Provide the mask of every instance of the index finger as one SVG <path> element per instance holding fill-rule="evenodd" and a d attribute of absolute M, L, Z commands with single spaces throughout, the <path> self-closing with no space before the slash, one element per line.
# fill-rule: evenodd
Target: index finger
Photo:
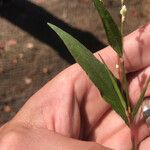
<path fill-rule="evenodd" d="M 141 27 L 135 31 L 124 38 L 124 51 L 125 65 L 126 71 L 127 73 L 136 71 L 144 68 L 149 65 L 150 65 L 150 57 L 147 56 L 150 56 L 150 24 L 148 24 Z M 117 72 L 116 65 L 118 62 L 117 54 L 116 53 L 111 47 L 108 47 L 99 52 L 105 61 L 106 63 L 115 75 L 117 75 Z"/>

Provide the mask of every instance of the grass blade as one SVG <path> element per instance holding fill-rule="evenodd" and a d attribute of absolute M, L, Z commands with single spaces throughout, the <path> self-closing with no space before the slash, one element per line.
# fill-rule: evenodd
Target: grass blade
<path fill-rule="evenodd" d="M 117 80 L 110 72 L 103 63 L 102 63 L 97 59 L 95 57 L 88 49 L 77 40 L 67 33 L 61 29 L 52 24 L 48 23 L 48 24 L 59 36 L 63 41 L 74 58 L 80 65 L 84 70 L 99 90 L 102 96 L 112 107 L 124 120 L 128 125 L 128 119 L 126 113 L 126 105 L 124 99 L 118 93 L 122 94 L 121 93 L 116 81 Z"/>
<path fill-rule="evenodd" d="M 94 4 L 102 20 L 103 24 L 107 37 L 109 43 L 112 47 L 118 54 L 121 57 L 123 53 L 122 46 L 123 48 L 122 43 L 122 37 L 121 33 L 113 19 L 110 14 L 105 7 L 102 1 L 98 0 L 93 0 L 94 2 Z"/>

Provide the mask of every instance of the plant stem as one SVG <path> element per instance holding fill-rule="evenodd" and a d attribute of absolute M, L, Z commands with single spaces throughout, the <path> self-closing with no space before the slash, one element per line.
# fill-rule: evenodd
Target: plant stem
<path fill-rule="evenodd" d="M 126 98 L 127 102 L 126 100 L 127 106 L 127 110 L 130 115 L 131 111 L 130 101 L 128 87 L 128 83 L 126 75 L 124 61 L 122 57 L 120 59 L 120 64 L 121 62 L 120 66 L 121 64 L 122 79 L 122 85 L 124 90 L 125 90 Z"/>
<path fill-rule="evenodd" d="M 130 99 L 129 97 L 128 84 L 126 75 L 124 61 L 123 57 L 122 55 L 119 59 L 121 68 L 122 80 L 122 85 L 124 90 L 125 90 L 127 107 L 128 114 L 132 113 L 131 112 Z M 125 18 L 124 14 L 125 16 L 124 12 L 122 15 L 121 13 L 121 30 L 120 28 L 122 37 L 122 42 L 123 44 L 123 39 L 124 25 Z M 124 0 L 121 0 L 121 9 L 123 9 L 124 4 Z M 123 48 L 123 52 L 124 54 L 124 50 Z"/>
<path fill-rule="evenodd" d="M 121 0 L 121 4 L 123 7 L 124 1 L 124 0 Z"/>
<path fill-rule="evenodd" d="M 136 147 L 135 135 L 134 130 L 135 129 L 134 126 L 134 121 L 132 120 L 131 111 L 132 111 L 131 108 L 130 99 L 129 97 L 128 84 L 125 70 L 124 59 L 122 55 L 121 57 L 119 57 L 120 64 L 122 77 L 121 81 L 123 90 L 125 91 L 126 99 L 127 108 L 127 112 L 129 123 L 129 124 L 131 135 L 132 149 L 130 150 L 134 150 L 138 149 Z M 121 13 L 120 11 L 121 15 L 121 27 L 120 27 L 122 38 L 122 45 L 123 43 L 123 38 L 124 26 L 125 18 L 126 10 L 126 6 L 125 8 L 124 6 L 125 10 L 123 8 L 124 4 L 124 0 L 121 0 Z M 124 50 L 122 47 L 123 51 L 123 55 L 124 54 Z"/>
<path fill-rule="evenodd" d="M 135 126 L 133 122 L 132 123 L 130 127 L 131 135 L 132 149 L 130 150 L 137 150 L 137 146 L 135 138 Z"/>

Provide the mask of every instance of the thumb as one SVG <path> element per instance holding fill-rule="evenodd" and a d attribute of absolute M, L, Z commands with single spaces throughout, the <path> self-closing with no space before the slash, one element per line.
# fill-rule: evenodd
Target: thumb
<path fill-rule="evenodd" d="M 65 137 L 61 135 L 54 132 L 50 131 L 46 129 L 42 129 L 31 127 L 33 128 L 27 128 L 19 125 L 15 125 L 15 126 L 10 124 L 9 126 L 6 125 L 0 129 L 0 140 L 1 150 L 10 150 L 8 149 L 15 150 L 59 150 L 111 150 L 94 142 L 81 141 L 76 139 Z"/>

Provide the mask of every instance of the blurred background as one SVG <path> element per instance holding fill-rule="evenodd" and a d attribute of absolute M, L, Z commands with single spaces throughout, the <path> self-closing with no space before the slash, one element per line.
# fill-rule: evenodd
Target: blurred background
<path fill-rule="evenodd" d="M 103 48 L 107 45 L 107 41 L 105 35 L 101 22 L 91 0 L 0 0 L 0 125 L 6 122 L 13 117 L 30 96 L 33 94 L 63 69 L 75 62 L 62 42 L 53 31 L 48 28 L 47 23 L 48 22 L 55 24 L 71 34 L 79 40 L 93 52 Z M 150 16 L 150 0 L 131 0 L 126 2 L 128 10 L 127 21 L 125 27 L 125 34 L 128 34 L 143 24 L 148 23 Z M 104 2 L 118 25 L 120 21 L 119 13 L 120 5 L 119 0 L 107 0 Z"/>

